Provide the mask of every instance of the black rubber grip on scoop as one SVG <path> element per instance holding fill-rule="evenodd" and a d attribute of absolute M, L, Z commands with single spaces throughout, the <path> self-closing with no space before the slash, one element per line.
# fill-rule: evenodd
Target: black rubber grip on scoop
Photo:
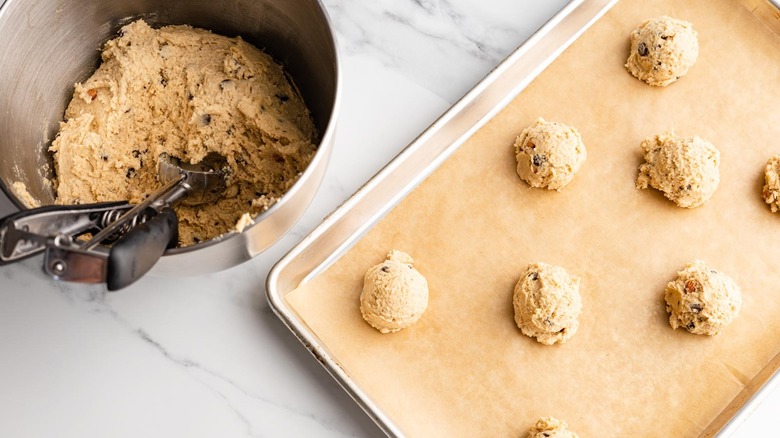
<path fill-rule="evenodd" d="M 173 209 L 167 208 L 142 224 L 136 226 L 118 239 L 116 243 L 112 246 L 109 253 L 106 280 L 108 290 L 113 291 L 121 289 L 137 281 L 153 267 L 167 248 L 175 246 L 178 240 L 178 219 Z"/>

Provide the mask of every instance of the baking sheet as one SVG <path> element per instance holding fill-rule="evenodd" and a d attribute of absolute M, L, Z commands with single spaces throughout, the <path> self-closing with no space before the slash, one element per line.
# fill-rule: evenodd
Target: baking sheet
<path fill-rule="evenodd" d="M 502 112 L 494 118 L 329 269 L 284 298 L 327 347 L 345 371 L 410 436 L 507 436 L 522 434 L 539 416 L 552 415 L 565 420 L 582 436 L 696 436 L 712 434 L 734 407 L 731 403 L 780 351 L 780 290 L 778 274 L 780 219 L 760 200 L 764 164 L 771 154 L 780 153 L 777 80 L 780 76 L 780 40 L 735 0 L 653 1 L 623 0 L 594 25 Z M 634 189 L 642 139 L 670 128 L 682 135 L 699 134 L 721 149 L 721 185 L 708 205 L 693 210 L 679 209 L 657 192 Z M 565 345 L 546 347 L 522 335 L 513 322 L 511 301 L 513 286 L 530 261 L 556 263 L 581 276 L 584 310 L 579 332 Z M 740 316 L 717 337 L 702 337 L 669 328 L 663 301 L 663 287 L 689 261 L 699 258 L 729 275 L 743 288 L 744 302 Z M 382 335 L 363 322 L 357 306 L 364 272 L 393 248 L 410 252 L 430 284 L 430 307 L 416 326 L 392 335 Z M 623 67 L 628 49 L 628 33 L 646 18 L 665 14 L 692 21 L 699 33 L 700 59 L 684 79 L 664 89 L 652 88 L 631 77 Z M 516 177 L 512 144 L 516 135 L 540 116 L 578 127 L 588 150 L 588 159 L 572 183 L 560 193 L 529 188 Z"/>

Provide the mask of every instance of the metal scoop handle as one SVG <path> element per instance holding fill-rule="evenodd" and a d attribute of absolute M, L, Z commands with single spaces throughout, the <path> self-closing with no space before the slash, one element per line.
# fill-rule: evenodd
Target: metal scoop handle
<path fill-rule="evenodd" d="M 22 211 L 0 219 L 0 265 L 13 263 L 45 251 L 44 270 L 55 279 L 87 283 L 106 282 L 109 290 L 116 290 L 131 284 L 147 272 L 159 259 L 167 248 L 175 246 L 178 239 L 178 220 L 171 207 L 187 195 L 189 187 L 184 181 L 187 176 L 183 174 L 171 180 L 161 189 L 137 206 L 123 202 L 116 202 L 70 206 L 48 206 Z M 83 242 L 76 239 L 86 233 L 95 233 L 89 241 Z M 111 244 L 110 249 L 104 245 Z"/>
<path fill-rule="evenodd" d="M 175 247 L 178 241 L 178 220 L 173 208 L 167 207 L 151 219 L 136 227 L 121 237 L 110 249 L 106 274 L 106 283 L 109 291 L 119 290 L 135 282 L 148 272 L 157 262 L 166 249 Z"/>
<path fill-rule="evenodd" d="M 171 180 L 162 188 L 142 202 L 136 205 L 94 236 L 80 247 L 85 250 L 92 249 L 125 225 L 130 222 L 148 208 L 154 205 L 158 206 L 157 210 L 164 206 L 173 206 L 177 202 L 187 195 L 188 190 L 186 185 L 179 184 L 187 177 L 182 174 L 179 177 Z"/>
<path fill-rule="evenodd" d="M 47 243 L 57 235 L 67 236 L 70 240 L 86 233 L 97 233 L 114 219 L 132 208 L 131 204 L 121 201 L 95 204 L 64 206 L 47 206 L 21 211 L 0 219 L 0 266 L 16 262 L 41 253 L 46 249 Z"/>
<path fill-rule="evenodd" d="M 178 219 L 172 207 L 185 198 L 192 188 L 186 183 L 187 175 L 182 173 L 169 181 L 159 190 L 141 203 L 134 206 L 83 244 L 75 246 L 70 242 L 61 243 L 56 240 L 47 246 L 44 267 L 47 273 L 56 279 L 77 282 L 105 282 L 109 291 L 115 291 L 130 285 L 147 273 L 157 262 L 167 249 L 175 246 L 178 240 Z M 131 222 L 135 224 L 123 233 L 110 248 L 107 255 L 100 245 L 105 239 L 125 229 Z M 139 216 L 145 219 L 136 224 Z"/>
<path fill-rule="evenodd" d="M 118 290 L 136 281 L 152 268 L 168 248 L 175 246 L 178 240 L 178 219 L 172 207 L 182 202 L 189 206 L 215 201 L 225 189 L 225 177 L 227 170 L 224 157 L 214 154 L 207 155 L 200 163 L 191 164 L 163 154 L 159 160 L 158 179 L 164 184 L 161 188 L 138 205 L 131 205 L 125 202 L 74 206 L 53 206 L 23 211 L 0 220 L 0 265 L 13 262 L 45 251 L 44 271 L 55 279 L 86 283 L 106 283 L 109 290 Z M 88 241 L 78 239 L 88 233 L 94 233 Z"/>

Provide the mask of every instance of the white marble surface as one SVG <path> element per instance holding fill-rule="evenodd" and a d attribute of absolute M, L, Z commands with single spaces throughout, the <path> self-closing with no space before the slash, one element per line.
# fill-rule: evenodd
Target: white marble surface
<path fill-rule="evenodd" d="M 147 277 L 122 292 L 107 294 L 103 288 L 54 283 L 42 275 L 40 257 L 0 269 L 0 436 L 8 437 L 267 436 L 381 436 L 379 431 L 270 311 L 264 297 L 264 280 L 272 264 L 510 52 L 562 6 L 566 0 L 324 0 L 339 37 L 344 72 L 343 107 L 333 160 L 317 199 L 291 233 L 266 253 L 236 268 L 218 274 L 177 279 Z M 780 426 L 780 394 L 775 393 L 738 429 L 737 437 L 772 436 Z M 0 215 L 10 211 L 8 201 L 0 198 Z"/>

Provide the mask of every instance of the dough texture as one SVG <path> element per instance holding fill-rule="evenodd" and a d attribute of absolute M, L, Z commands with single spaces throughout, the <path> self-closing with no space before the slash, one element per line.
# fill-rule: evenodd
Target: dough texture
<path fill-rule="evenodd" d="M 772 213 L 780 211 L 780 155 L 776 155 L 769 159 L 766 166 L 765 173 L 765 184 L 763 188 L 763 198 L 768 205 L 769 203 Z"/>
<path fill-rule="evenodd" d="M 684 76 L 697 60 L 699 50 L 697 34 L 691 23 L 665 16 L 646 21 L 630 33 L 631 47 L 629 56 L 625 66 L 631 74 L 652 86 L 667 86 Z"/>
<path fill-rule="evenodd" d="M 37 208 L 41 206 L 40 202 L 31 195 L 27 189 L 27 187 L 23 182 L 17 181 L 11 184 L 11 188 L 15 196 L 28 208 Z"/>
<path fill-rule="evenodd" d="M 703 261 L 697 260 L 686 266 L 684 270 L 678 272 L 678 278 L 668 283 L 665 292 L 666 309 L 670 314 L 669 322 L 672 328 L 684 327 L 690 332 L 695 334 L 714 335 L 718 333 L 736 317 L 741 309 L 742 301 L 741 290 L 730 277 L 705 265 Z"/>
<path fill-rule="evenodd" d="M 640 166 L 636 185 L 637 189 L 645 189 L 649 186 L 662 191 L 666 197 L 681 207 L 688 208 L 698 207 L 708 201 L 717 189 L 720 179 L 719 169 L 720 153 L 711 143 L 697 136 L 689 137 L 679 137 L 670 132 L 645 139 L 641 145 L 646 163 Z"/>
<path fill-rule="evenodd" d="M 158 158 L 162 152 L 196 164 L 212 151 L 225 157 L 230 170 L 223 198 L 212 204 L 196 206 L 178 206 L 180 245 L 198 243 L 235 229 L 238 220 L 247 212 L 254 216 L 268 208 L 288 189 L 306 167 L 315 153 L 316 132 L 308 110 L 296 89 L 285 76 L 283 69 L 269 56 L 239 38 L 229 38 L 187 26 L 168 26 L 154 30 L 141 20 L 124 27 L 117 38 L 107 42 L 102 53 L 102 64 L 88 80 L 77 84 L 59 133 L 52 145 L 57 178 L 57 204 L 75 204 L 122 200 L 138 203 L 162 186 L 157 179 Z"/>
<path fill-rule="evenodd" d="M 514 291 L 513 303 L 516 323 L 523 334 L 535 338 L 539 342 L 546 345 L 552 345 L 558 342 L 564 343 L 575 334 L 579 326 L 579 317 L 582 311 L 582 303 L 579 291 L 580 278 L 568 274 L 564 268 L 544 263 L 531 263 L 516 285 Z"/>
<path fill-rule="evenodd" d="M 540 117 L 533 125 L 523 130 L 514 143 L 516 153 L 517 167 L 517 173 L 521 179 L 533 187 L 559 190 L 566 186 L 571 181 L 586 159 L 586 149 L 579 133 L 575 128 L 556 122 L 548 122 Z"/>
<path fill-rule="evenodd" d="M 401 251 L 393 250 L 387 256 L 385 261 L 369 269 L 365 275 L 363 288 L 360 298 L 360 308 L 364 320 L 382 333 L 392 333 L 408 327 L 415 323 L 422 315 L 428 305 L 428 285 L 425 277 L 412 266 L 413 260 L 409 255 Z"/>
<path fill-rule="evenodd" d="M 553 417 L 542 417 L 537 421 L 535 425 L 530 428 L 527 437 L 530 438 L 579 438 L 577 434 L 570 431 L 569 432 L 567 423 Z"/>

